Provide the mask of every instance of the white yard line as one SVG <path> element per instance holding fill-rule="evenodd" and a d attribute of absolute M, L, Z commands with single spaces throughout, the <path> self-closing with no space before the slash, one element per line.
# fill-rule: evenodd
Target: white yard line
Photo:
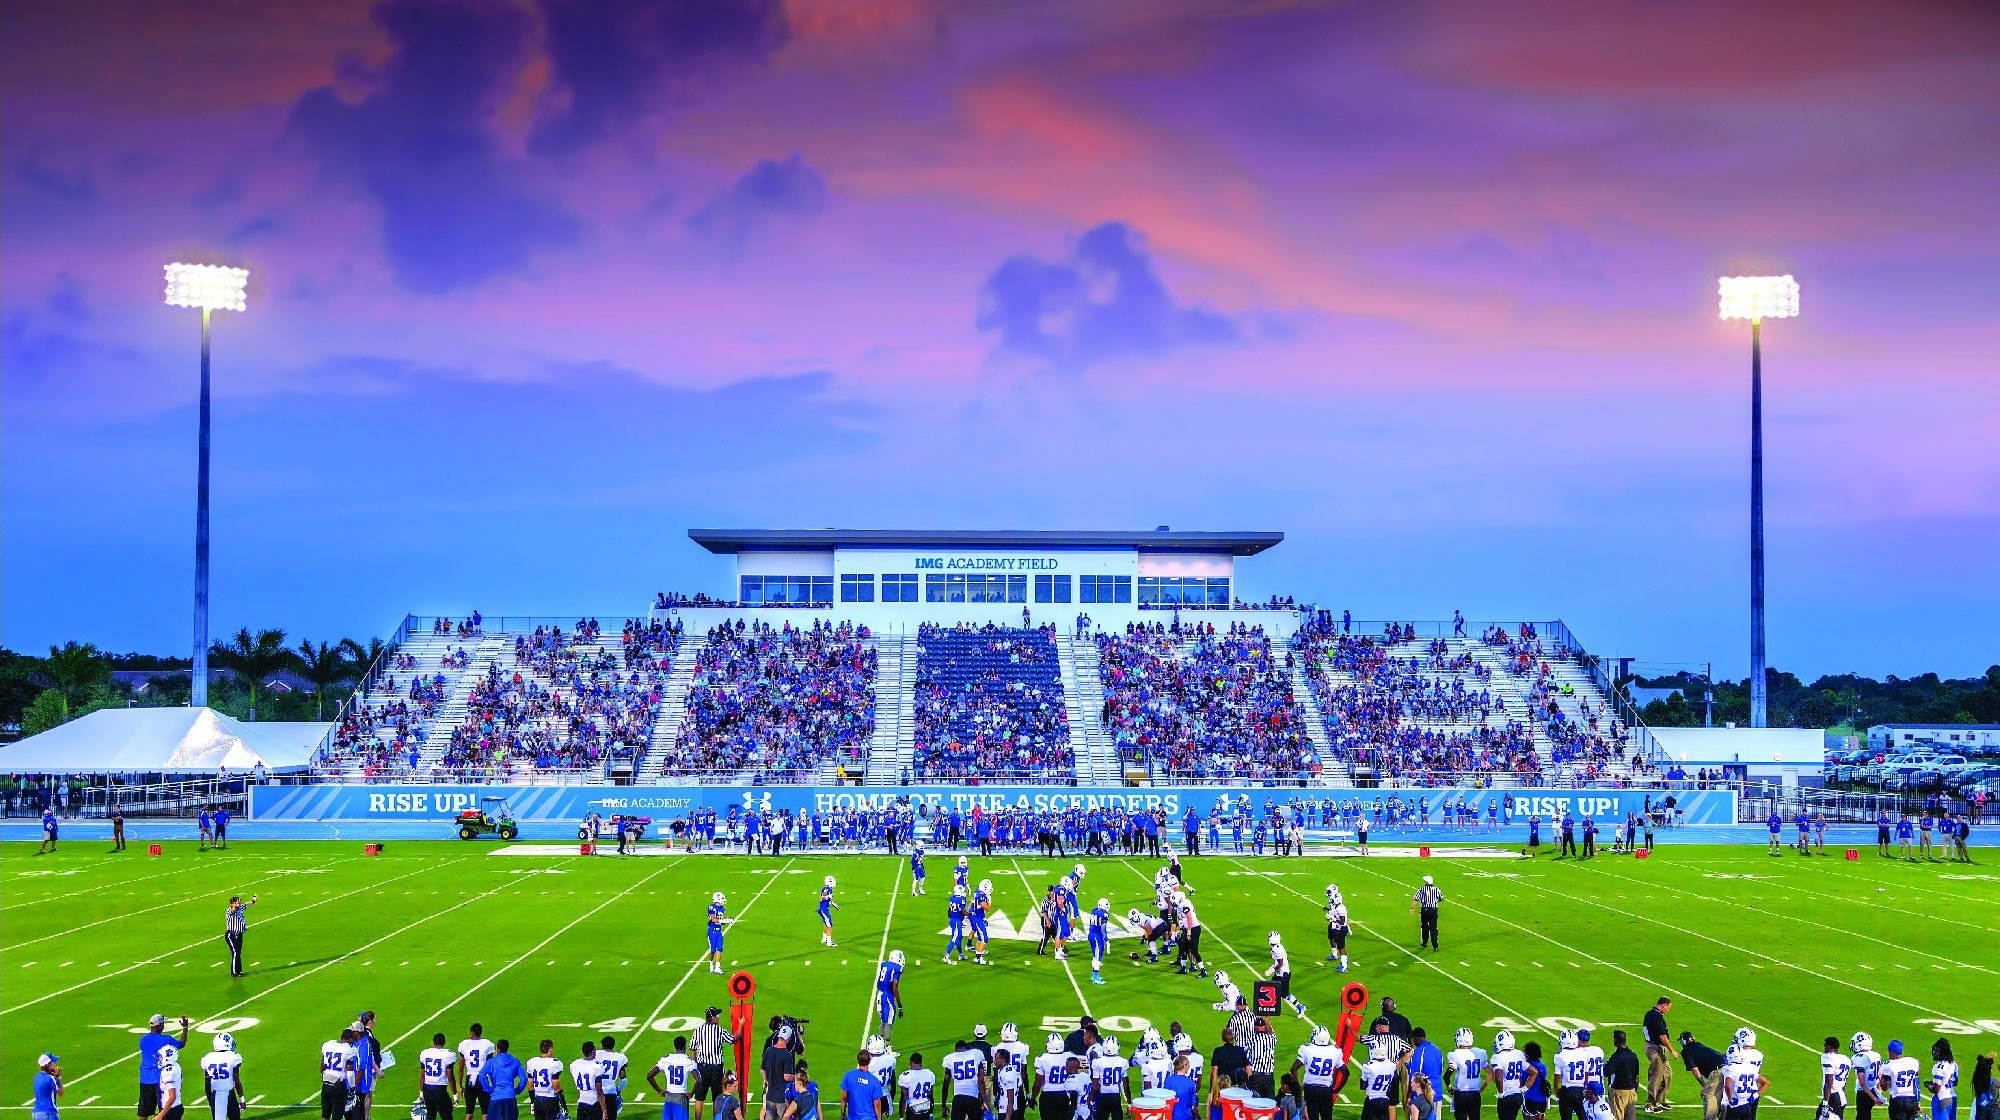
<path fill-rule="evenodd" d="M 1092 1011 L 1080 985 L 1076 979 L 1068 961 L 1065 947 L 1065 956 L 1061 963 L 1085 1015 L 1093 1015 Z M 1017 858 L 1010 861 L 1030 898 L 1031 904 L 1028 914 L 1039 914 L 1039 899 L 1021 867 Z M 1022 928 L 1020 923 L 1016 923 L 1016 929 Z M 1063 942 L 1054 942 L 1061 946 Z"/>
<path fill-rule="evenodd" d="M 1898 890 L 1914 890 L 1963 902 L 1967 896 L 1884 879 L 1864 873 L 1856 873 L 1857 878 L 1867 885 L 1887 888 L 1892 897 Z M 1840 901 L 1907 916 L 1908 908 L 1881 904 L 1864 897 L 1836 896 Z M 1828 897 L 1824 893 L 1773 878 L 1751 880 L 1762 886 L 1769 886 L 1817 897 Z M 1936 923 L 1958 925 L 1990 933 L 1992 926 L 1945 917 L 1926 914 L 1923 919 L 1926 925 Z M 1851 886 L 1847 882 L 1840 886 Z"/>
<path fill-rule="evenodd" d="M 448 908 L 433 911 L 382 936 L 330 959 L 313 968 L 295 974 L 220 1011 L 204 1017 L 203 1021 L 220 1018 L 231 1014 L 291 984 L 329 968 L 431 920 L 457 911 L 470 904 L 518 885 L 515 881 L 509 881 L 474 896 L 453 902 Z M 65 1085 L 71 1085 L 122 1064 L 136 1056 L 136 1049 L 112 1061 L 76 1077 L 67 1079 Z M 409 874 L 420 874 L 435 868 L 421 867 Z"/>
<path fill-rule="evenodd" d="M 62 937 L 104 924 L 155 911 L 225 897 L 222 891 L 229 888 L 217 888 L 202 891 L 176 900 L 136 910 L 125 911 L 113 916 L 44 936 L 12 943 L 8 947 L 10 952 L 25 946 Z M 257 883 L 286 874 L 286 869 L 277 869 L 253 878 L 250 882 Z M 349 861 L 361 857 L 348 857 Z"/>
<path fill-rule="evenodd" d="M 875 989 L 875 978 L 879 971 L 880 963 L 885 960 L 897 901 L 899 896 L 902 877 L 907 860 L 899 860 L 877 956 L 877 970 L 871 972 L 868 979 L 861 1026 L 860 1041 L 865 1042 L 868 1035 L 871 1018 L 876 1008 Z"/>
<path fill-rule="evenodd" d="M 0 914 L 42 905 L 52 902 L 118 886 L 129 886 L 140 883 L 153 882 L 168 877 L 206 869 L 200 863 L 148 876 L 145 872 L 128 876 L 122 876 L 110 882 L 102 883 L 63 894 L 28 899 L 0 907 Z M 19 876 L 10 875 L 0 879 L 10 891 L 17 889 Z"/>
<path fill-rule="evenodd" d="M 1557 946 L 1569 954 L 1589 960 L 1648 985 L 1723 1015 L 1737 1018 L 1771 1036 L 1815 1054 L 1821 1052 L 1819 1048 L 1781 1034 L 1740 1014 L 1705 1001 L 1691 994 L 1587 952 L 1575 945 L 1562 942 L 1537 931 L 1461 902 L 1456 907 Z M 1357 864 L 1358 869 L 1393 883 L 1398 881 Z M 1515 881 L 1528 886 L 1536 886 L 1524 879 Z M 1558 892 L 1536 887 L 1563 898 Z"/>
<path fill-rule="evenodd" d="M 179 953 L 221 941 L 219 934 L 210 936 L 114 971 L 105 972 L 81 983 L 39 996 L 22 1004 L 0 1010 L 2 1016 L 31 1007 L 47 1000 L 160 961 Z M 378 889 L 385 884 L 433 870 L 431 866 L 423 866 L 405 874 L 374 883 L 291 910 L 270 915 L 262 919 L 265 924 L 283 919 L 353 895 Z"/>
<path fill-rule="evenodd" d="M 489 973 L 435 1012 L 421 1019 L 402 1035 L 382 1048 L 392 1050 L 493 981 L 545 947 L 550 943 L 588 918 L 595 915 L 680 862 L 686 856 L 681 856 L 629 884 L 625 889 L 584 911 L 525 952 Z"/>
<path fill-rule="evenodd" d="M 645 1018 L 620 1048 L 623 1053 L 631 1054 L 638 1041 L 654 1021 L 658 1019 L 672 1000 L 694 975 L 707 963 L 708 958 L 705 952 L 696 958 L 678 982 L 665 995 L 650 1015 Z M 761 898 L 784 874 L 798 860 L 796 854 L 770 876 L 739 912 L 735 921 L 741 921 Z M 744 1095 L 743 1099 L 748 1100 L 748 1086 L 743 1086 Z"/>
<path fill-rule="evenodd" d="M 1997 975 L 2000 971 L 1928 952 L 1914 947 L 1874 937 L 1855 930 L 1832 926 L 1795 915 L 1767 910 L 1731 899 L 1685 890 L 1662 883 L 1625 876 L 1599 868 L 1587 869 L 1626 882 L 1670 891 L 1706 902 L 1721 902 L 1731 906 L 1772 917 L 1799 922 L 1852 937 L 1868 940 L 1906 954 L 1913 954 Z M 1816 897 L 1829 897 L 1809 891 Z M 1766 881 L 1757 880 L 1760 885 Z"/>

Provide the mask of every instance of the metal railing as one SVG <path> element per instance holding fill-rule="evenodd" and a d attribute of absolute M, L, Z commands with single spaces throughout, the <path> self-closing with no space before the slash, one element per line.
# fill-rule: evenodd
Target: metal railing
<path fill-rule="evenodd" d="M 80 804 L 73 800 L 71 807 L 74 816 L 98 818 L 108 817 L 113 806 L 121 807 L 127 816 L 192 815 L 204 807 L 240 809 L 247 804 L 247 778 L 243 775 L 217 775 L 202 778 L 143 780 L 121 782 L 114 779 L 84 788 Z"/>

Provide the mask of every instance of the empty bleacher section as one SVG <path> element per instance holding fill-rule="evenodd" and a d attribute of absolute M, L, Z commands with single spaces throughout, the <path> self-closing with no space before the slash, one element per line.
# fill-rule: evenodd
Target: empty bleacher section
<path fill-rule="evenodd" d="M 975 780 L 1007 776 L 1066 784 L 1075 778 L 1075 763 L 1053 626 L 1030 629 L 992 625 L 944 627 L 925 623 L 917 630 L 918 658 L 914 684 L 914 775 L 921 779 L 948 778 Z"/>
<path fill-rule="evenodd" d="M 818 781 L 823 767 L 864 768 L 875 725 L 877 656 L 867 626 L 817 621 L 797 626 L 781 617 L 779 626 L 763 620 L 725 622 L 706 633 L 696 658 L 678 733 L 666 755 L 647 759 L 642 770 L 670 779 L 690 777 L 775 782 Z"/>
<path fill-rule="evenodd" d="M 1232 779 L 1312 780 L 1321 773 L 1321 755 L 1306 731 L 1304 712 L 1293 695 L 1289 653 L 1278 657 L 1263 627 L 1232 622 L 1219 632 L 1213 624 L 1154 624 L 1130 624 L 1121 632 L 1099 633 L 1097 643 L 1104 694 L 1102 720 L 1124 758 L 1167 780 Z"/>

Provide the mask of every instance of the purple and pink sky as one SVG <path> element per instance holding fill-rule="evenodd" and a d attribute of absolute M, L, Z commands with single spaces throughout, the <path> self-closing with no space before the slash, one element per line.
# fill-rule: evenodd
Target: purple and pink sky
<path fill-rule="evenodd" d="M 301 637 L 384 632 L 406 610 L 625 614 L 659 588 L 722 591 L 727 566 L 686 542 L 687 526 L 1283 529 L 1288 542 L 1242 568 L 1244 594 L 1289 593 L 1371 617 L 1565 618 L 1595 650 L 1742 673 L 1747 663 L 1747 328 L 1716 320 L 1717 274 L 1790 271 L 1803 283 L 1804 317 L 1768 326 L 1766 360 L 1771 662 L 1801 672 L 1978 673 L 2000 655 L 2000 10 L 1987 3 L 1133 2 L 1034 5 L 835 0 L 427 0 L 140 4 L 7 4 L 0 174 L 5 644 L 30 649 L 70 638 L 168 652 L 186 645 L 191 581 L 196 318 L 160 305 L 160 264 L 202 258 L 252 269 L 251 309 L 216 326 L 214 629 L 280 624 Z"/>

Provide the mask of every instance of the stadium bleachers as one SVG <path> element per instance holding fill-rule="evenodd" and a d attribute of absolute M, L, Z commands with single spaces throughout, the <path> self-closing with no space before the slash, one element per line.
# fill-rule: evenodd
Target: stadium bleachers
<path fill-rule="evenodd" d="M 1075 628 L 921 624 L 884 633 L 833 618 L 835 612 L 670 605 L 607 633 L 588 620 L 435 620 L 410 630 L 339 717 L 315 767 L 323 777 L 354 781 L 832 782 L 846 777 L 884 787 L 915 781 L 1059 784 L 1252 780 L 1292 784 L 1617 783 L 1654 778 L 1647 731 L 1619 719 L 1589 658 L 1560 623 L 1495 625 L 1467 633 L 1442 624 L 1373 623 L 1353 634 L 1326 613 L 1273 611 L 1177 625 L 1164 615 L 1106 630 L 1080 617 Z"/>
<path fill-rule="evenodd" d="M 1053 627 L 1026 629 L 991 625 L 947 627 L 925 624 L 918 631 L 919 655 L 914 683 L 914 775 L 923 778 L 987 779 L 998 776 L 1032 776 L 1064 784 L 1075 778 L 1075 761 Z"/>
<path fill-rule="evenodd" d="M 1220 631 L 1212 624 L 1176 624 L 1129 625 L 1123 632 L 1099 633 L 1097 641 L 1104 695 L 1101 718 L 1124 758 L 1172 780 L 1227 779 L 1315 780 L 1321 773 L 1321 753 L 1306 731 L 1305 713 L 1293 694 L 1289 653 L 1281 661 L 1263 627 L 1232 623 Z"/>

